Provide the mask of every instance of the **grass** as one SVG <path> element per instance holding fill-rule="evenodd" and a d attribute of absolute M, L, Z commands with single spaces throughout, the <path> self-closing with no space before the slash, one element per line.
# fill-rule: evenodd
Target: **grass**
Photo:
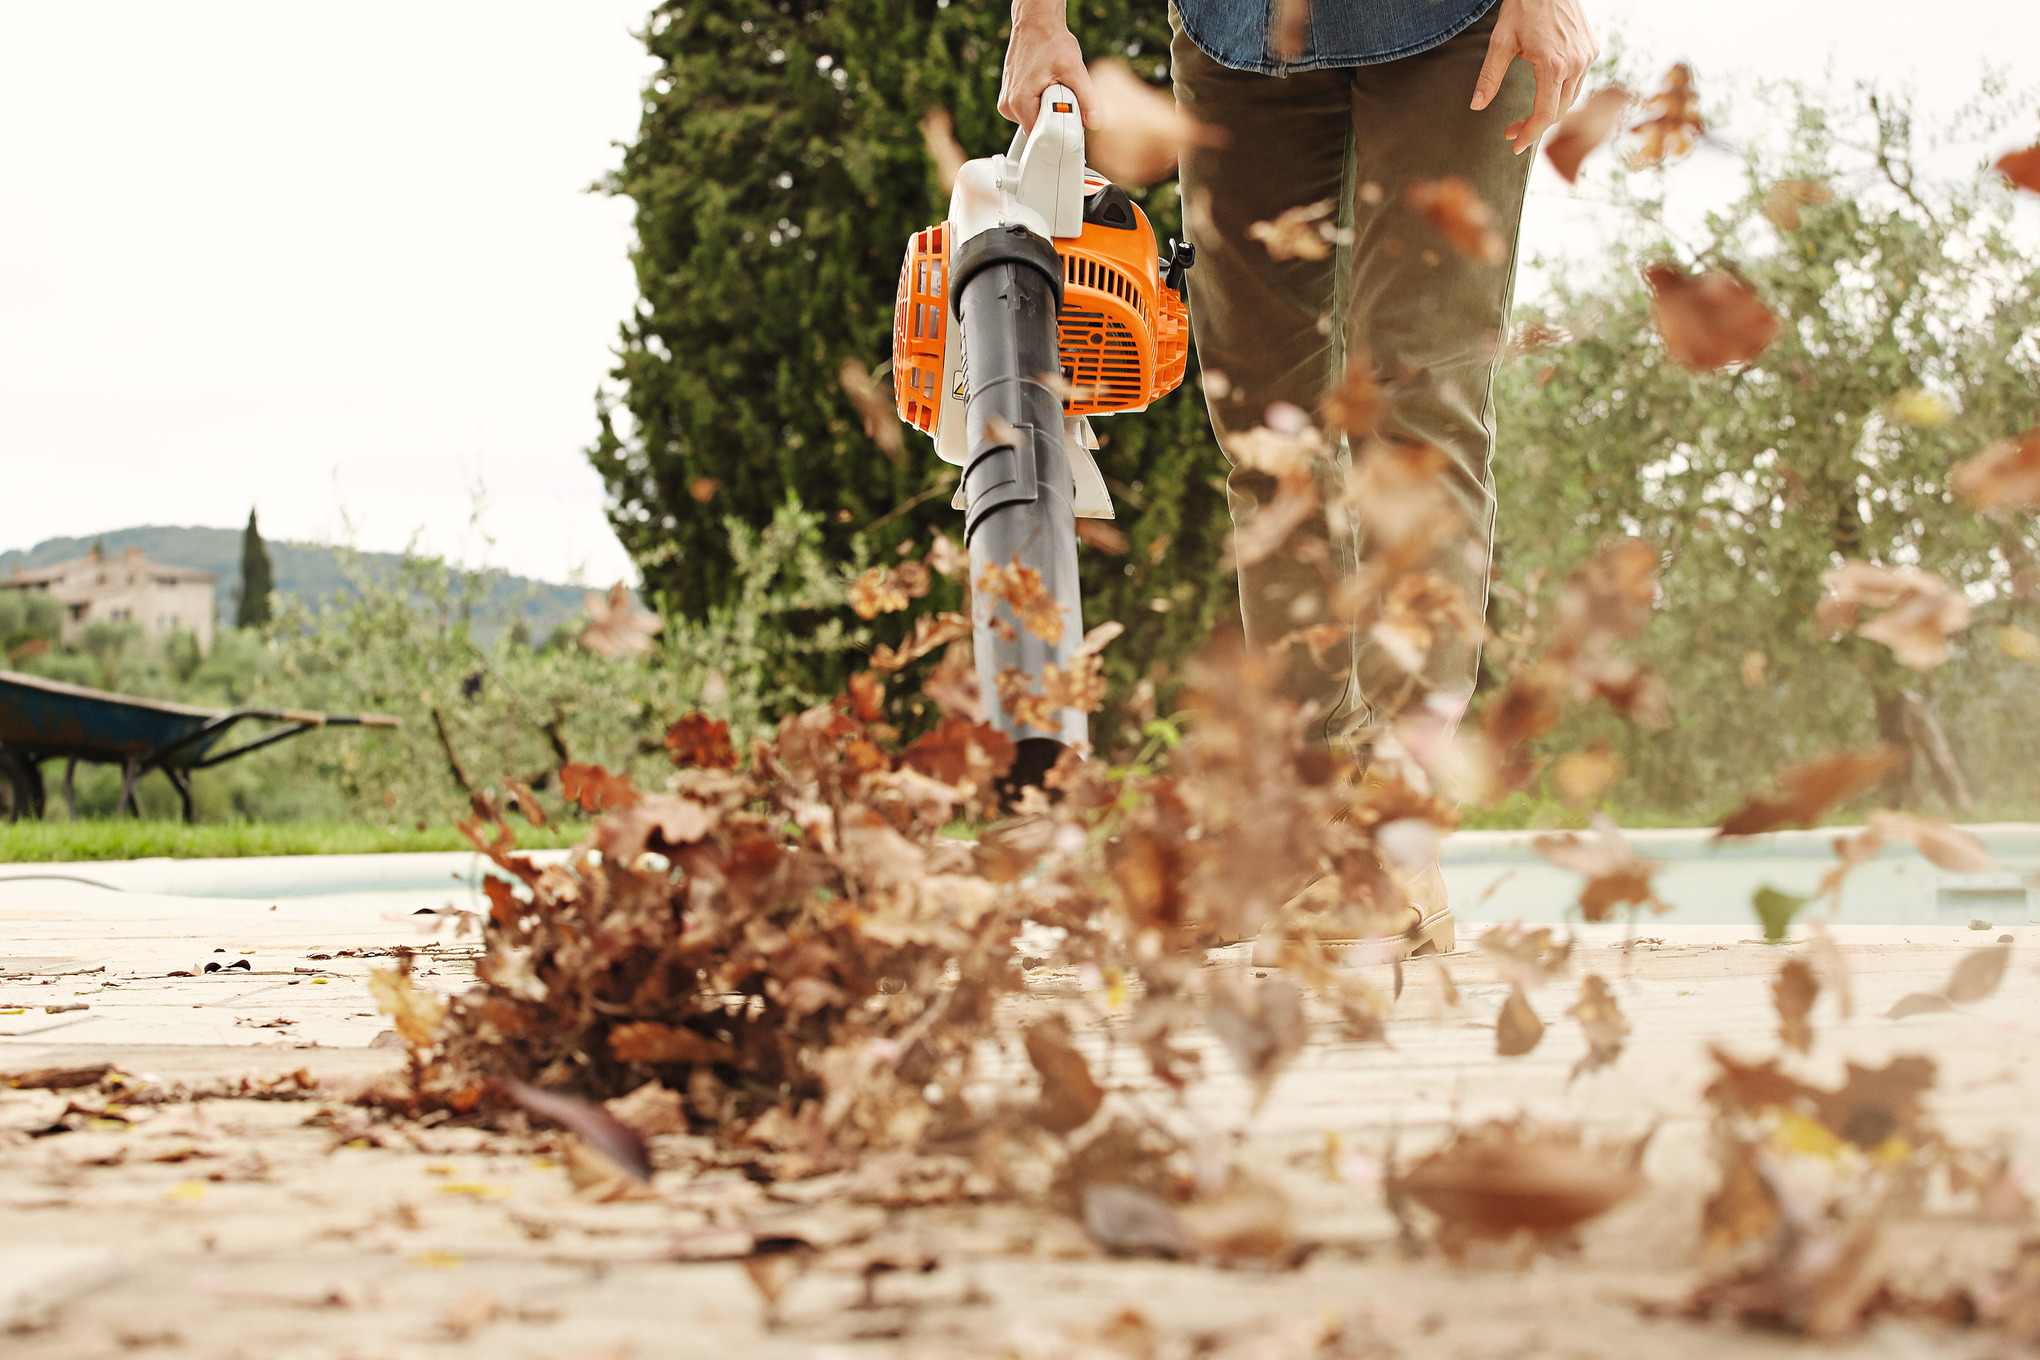
<path fill-rule="evenodd" d="M 73 822 L 55 821 L 0 824 L 0 863 L 112 860 L 158 857 L 185 858 L 424 852 L 470 849 L 468 844 L 452 826 L 421 831 L 342 822 L 307 821 L 186 825 L 175 821 L 93 820 Z M 517 826 L 517 843 L 523 850 L 573 845 L 585 832 L 585 826 L 577 824 L 543 830 Z"/>

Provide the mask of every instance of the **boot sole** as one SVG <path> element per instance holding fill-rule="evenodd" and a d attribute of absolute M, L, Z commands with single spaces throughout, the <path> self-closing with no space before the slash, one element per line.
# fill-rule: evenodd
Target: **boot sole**
<path fill-rule="evenodd" d="M 1327 940 L 1318 942 L 1328 949 L 1342 952 L 1358 948 L 1379 949 L 1392 946 L 1396 958 L 1411 958 L 1450 954 L 1456 949 L 1456 927 L 1451 909 L 1443 908 L 1420 920 L 1414 929 L 1400 935 L 1346 940 Z M 1255 941 L 1252 964 L 1257 967 L 1271 967 L 1279 963 L 1281 941 L 1264 935 Z"/>

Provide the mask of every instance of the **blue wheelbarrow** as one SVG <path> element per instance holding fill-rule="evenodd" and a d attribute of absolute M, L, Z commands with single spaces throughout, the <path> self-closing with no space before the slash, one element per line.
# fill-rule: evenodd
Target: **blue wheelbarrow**
<path fill-rule="evenodd" d="M 75 820 L 74 770 L 80 761 L 120 765 L 124 774 L 116 815 L 139 812 L 134 794 L 140 778 L 150 770 L 160 770 L 180 795 L 185 822 L 193 821 L 192 771 L 208 768 L 317 728 L 349 726 L 396 728 L 400 719 L 384 715 L 347 716 L 292 709 L 247 707 L 219 710 L 116 694 L 0 669 L 0 823 L 43 816 L 46 800 L 41 764 L 58 758 L 67 761 L 62 786 L 66 807 Z M 249 720 L 269 725 L 261 734 L 223 751 L 218 749 L 229 730 Z"/>

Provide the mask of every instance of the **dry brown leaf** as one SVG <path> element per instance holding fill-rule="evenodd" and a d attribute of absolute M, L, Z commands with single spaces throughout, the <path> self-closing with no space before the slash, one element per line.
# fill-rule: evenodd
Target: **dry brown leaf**
<path fill-rule="evenodd" d="M 1810 827 L 1831 809 L 1845 803 L 1874 786 L 1896 768 L 1904 753 L 1896 747 L 1881 746 L 1854 750 L 1841 750 L 1780 771 L 1778 780 L 1783 796 L 1753 795 L 1718 826 L 1716 839 L 1761 834 L 1779 829 Z"/>
<path fill-rule="evenodd" d="M 1248 1262 L 1262 1267 L 1294 1263 L 1298 1245 L 1294 1232 L 1294 1207 L 1279 1187 L 1264 1179 L 1235 1170 L 1224 1187 L 1215 1195 L 1191 1201 L 1178 1211 L 1178 1218 L 1205 1261 L 1225 1268 Z"/>
<path fill-rule="evenodd" d="M 865 365 L 853 358 L 845 358 L 839 369 L 839 385 L 851 401 L 865 433 L 895 466 L 899 464 L 904 454 L 903 426 L 892 391 L 892 384 L 875 379 Z"/>
<path fill-rule="evenodd" d="M 1039 571 L 1022 564 L 1017 556 L 1006 566 L 987 561 L 974 586 L 979 608 L 989 610 L 998 601 L 1010 607 L 1021 627 L 1052 646 L 1060 641 L 1065 625 L 1064 616 L 1054 597 L 1045 590 Z"/>
<path fill-rule="evenodd" d="M 962 615 L 943 615 L 961 622 L 963 630 L 958 639 L 949 645 L 942 658 L 924 677 L 921 693 L 947 716 L 963 718 L 974 723 L 983 722 L 987 717 L 969 640 L 969 620 Z M 878 659 L 875 654 L 873 664 L 876 669 Z"/>
<path fill-rule="evenodd" d="M 1320 261 L 1328 258 L 1340 234 L 1332 215 L 1336 205 L 1334 200 L 1326 199 L 1282 210 L 1275 218 L 1251 223 L 1246 230 L 1247 238 L 1261 242 L 1271 259 L 1278 261 L 1297 259 Z"/>
<path fill-rule="evenodd" d="M 1311 22 L 1311 0 L 1272 0 L 1267 39 L 1268 49 L 1284 62 L 1292 62 L 1302 55 L 1309 35 Z"/>
<path fill-rule="evenodd" d="M 1371 359 L 1364 354 L 1349 361 L 1338 385 L 1325 397 L 1320 414 L 1327 429 L 1341 431 L 1357 442 L 1373 435 L 1386 419 L 1391 409 L 1389 389 L 1375 377 Z"/>
<path fill-rule="evenodd" d="M 667 1134 L 685 1134 L 690 1130 L 680 1093 L 669 1090 L 655 1079 L 646 1082 L 628 1094 L 602 1102 L 603 1109 L 644 1138 Z"/>
<path fill-rule="evenodd" d="M 932 615 L 923 614 L 915 618 L 912 635 L 896 649 L 880 644 L 874 647 L 870 657 L 871 669 L 882 672 L 895 672 L 923 656 L 956 640 L 970 636 L 972 627 L 969 617 L 960 613 L 943 611 Z"/>
<path fill-rule="evenodd" d="M 1105 1250 L 1122 1255 L 1156 1255 L 1179 1259 L 1195 1255 L 1196 1248 L 1173 1208 L 1156 1196 L 1129 1184 L 1093 1184 L 1084 1186 L 1081 1195 L 1082 1218 L 1087 1231 Z"/>
<path fill-rule="evenodd" d="M 1595 803 L 1622 775 L 1622 763 L 1618 755 L 1603 746 L 1596 746 L 1584 751 L 1569 753 L 1552 762 L 1552 777 L 1561 799 L 1569 807 L 1579 808 Z"/>
<path fill-rule="evenodd" d="M 1487 636 L 1482 619 L 1457 584 L 1436 571 L 1423 571 L 1404 574 L 1389 590 L 1381 608 L 1381 619 L 1370 629 L 1370 635 L 1407 673 L 1420 674 L 1434 646 L 1451 638 L 1477 644 Z"/>
<path fill-rule="evenodd" d="M 1491 956 L 1502 979 L 1527 989 L 1561 977 L 1569 970 L 1574 942 L 1569 936 L 1563 943 L 1555 942 L 1553 928 L 1546 926 L 1532 928 L 1519 925 L 1493 926 L 1483 933 L 1478 942 L 1481 952 Z"/>
<path fill-rule="evenodd" d="M 1889 647 L 1898 662 L 1921 671 L 1937 667 L 1949 658 L 1948 637 L 1969 627 L 1973 609 L 1963 592 L 1932 573 L 1913 566 L 1889 567 L 1851 560 L 1822 574 L 1826 592 L 1816 610 L 1816 619 L 1825 626 L 1839 630 L 1853 629 L 1862 637 Z M 1879 610 L 1874 618 L 1859 623 L 1862 609 Z"/>
<path fill-rule="evenodd" d="M 1126 535 L 1108 522 L 1092 518 L 1078 518 L 1076 522 L 1076 535 L 1079 542 L 1113 556 L 1123 556 L 1129 547 Z"/>
<path fill-rule="evenodd" d="M 1875 1151 L 1896 1135 L 1917 1144 L 1925 1112 L 1919 1098 L 1935 1084 L 1938 1069 L 1932 1059 L 1919 1055 L 1899 1055 L 1877 1069 L 1850 1062 L 1845 1065 L 1847 1078 L 1840 1090 L 1814 1093 L 1813 1115 L 1835 1135 L 1865 1151 Z"/>
<path fill-rule="evenodd" d="M 642 797 L 625 773 L 612 773 L 602 766 L 569 762 L 560 768 L 562 798 L 588 812 L 608 812 L 637 806 Z"/>
<path fill-rule="evenodd" d="M 1764 652 L 1753 650 L 1745 653 L 1740 662 L 1740 675 L 1745 688 L 1752 691 L 1760 690 L 1768 686 L 1768 658 Z"/>
<path fill-rule="evenodd" d="M 1944 990 L 1947 999 L 1957 1004 L 1971 1004 L 1986 998 L 1996 990 L 2003 978 L 2010 959 L 2011 945 L 1994 945 L 1966 953 L 1957 963 Z"/>
<path fill-rule="evenodd" d="M 689 484 L 689 494 L 697 503 L 705 504 L 713 499 L 720 487 L 720 483 L 714 478 L 702 476 L 693 479 Z"/>
<path fill-rule="evenodd" d="M 1827 184 L 1813 181 L 1787 180 L 1776 183 L 1766 195 L 1763 210 L 1765 217 L 1782 230 L 1797 230 L 1802 224 L 1801 208 L 1825 205 L 1833 201 L 1833 193 Z"/>
<path fill-rule="evenodd" d="M 697 711 L 683 716 L 668 728 L 663 741 L 676 766 L 712 769 L 735 769 L 738 759 L 730 739 L 728 723 Z"/>
<path fill-rule="evenodd" d="M 932 583 L 930 570 L 919 561 L 908 561 L 892 566 L 873 567 L 862 574 L 849 587 L 848 602 L 860 618 L 869 620 L 884 612 L 893 612 L 907 608 L 910 601 L 926 595 Z"/>
<path fill-rule="evenodd" d="M 1660 164 L 1687 155 L 1707 129 L 1700 115 L 1690 67 L 1681 62 L 1670 69 L 1663 88 L 1645 101 L 1645 108 L 1650 116 L 1630 129 L 1642 136 L 1642 144 L 1629 160 L 1633 169 Z"/>
<path fill-rule="evenodd" d="M 1130 190 L 1139 190 L 1175 175 L 1179 155 L 1198 148 L 1223 145 L 1226 139 L 1223 130 L 1206 125 L 1179 107 L 1174 98 L 1139 79 L 1121 59 L 1102 58 L 1089 64 L 1094 101 L 1087 114 L 1086 154 L 1090 164 L 1108 179 Z"/>
<path fill-rule="evenodd" d="M 950 716 L 908 745 L 901 757 L 903 764 L 953 787 L 988 788 L 1009 770 L 1017 750 L 1011 739 L 991 725 L 967 716 Z M 974 670 L 969 678 L 974 692 L 976 683 Z"/>
<path fill-rule="evenodd" d="M 1605 979 L 1594 973 L 1583 978 L 1578 1001 L 1567 1013 L 1578 1020 L 1588 1044 L 1588 1051 L 1574 1066 L 1570 1078 L 1613 1064 L 1620 1056 L 1630 1027 Z"/>
<path fill-rule="evenodd" d="M 636 1021 L 615 1026 L 609 1033 L 609 1048 L 620 1061 L 651 1064 L 731 1062 L 737 1055 L 730 1046 L 689 1029 L 652 1021 Z"/>
<path fill-rule="evenodd" d="M 580 645 L 607 659 L 650 651 L 651 637 L 661 631 L 664 622 L 658 615 L 638 610 L 630 598 L 630 593 L 622 581 L 617 581 L 605 595 L 590 591 L 584 597 L 584 607 L 592 620 L 577 637 Z"/>
<path fill-rule="evenodd" d="M 1036 1022 L 1024 1030 L 1025 1050 L 1041 1081 L 1041 1092 L 1032 1116 L 1046 1131 L 1059 1136 L 1069 1134 L 1090 1121 L 1102 1104 L 1105 1093 L 1093 1077 L 1087 1060 L 1073 1045 L 1067 1021 L 1059 1015 Z"/>
<path fill-rule="evenodd" d="M 1885 1013 L 1888 1019 L 1901 1019 L 1916 1014 L 1949 1012 L 1954 1008 L 1945 997 L 1937 993 L 1912 993 L 1901 998 Z"/>
<path fill-rule="evenodd" d="M 1492 1121 L 1476 1128 L 1458 1130 L 1445 1146 L 1420 1161 L 1394 1182 L 1394 1188 L 1440 1217 L 1439 1248 L 1456 1258 L 1472 1240 L 1507 1241 L 1523 1233 L 1547 1248 L 1567 1246 L 1578 1228 L 1634 1195 L 1645 1184 L 1639 1167 L 1642 1144 L 1626 1149 L 1585 1146 L 1576 1130 L 1540 1129 L 1520 1119 L 1512 1122 Z"/>
<path fill-rule="evenodd" d="M 1809 1020 L 1811 1009 L 1820 991 L 1820 983 L 1812 967 L 1799 958 L 1788 958 L 1782 965 L 1772 985 L 1773 999 L 1780 1021 L 1779 1036 L 1783 1046 L 1802 1053 L 1810 1052 L 1814 1036 Z"/>
<path fill-rule="evenodd" d="M 1255 1091 L 1254 1107 L 1260 1107 L 1276 1079 L 1301 1050 L 1307 1035 L 1302 993 L 1294 982 L 1278 973 L 1262 979 L 1259 986 L 1251 988 L 1238 978 L 1222 975 L 1211 978 L 1206 1020 L 1211 1029 L 1226 1046 Z"/>
<path fill-rule="evenodd" d="M 1404 194 L 1408 205 L 1419 213 L 1462 254 L 1487 265 L 1498 266 L 1507 261 L 1509 250 L 1497 216 L 1469 181 L 1456 175 L 1439 179 L 1414 181 Z"/>
<path fill-rule="evenodd" d="M 1746 1138 L 1723 1138 L 1717 1152 L 1722 1181 L 1702 1210 L 1702 1235 L 1707 1250 L 1715 1256 L 1724 1255 L 1748 1242 L 1768 1239 L 1776 1232 L 1780 1221 L 1780 1203 L 1769 1179 L 1765 1176 L 1756 1143 Z"/>
<path fill-rule="evenodd" d="M 953 118 L 946 109 L 930 106 L 919 123 L 925 150 L 936 171 L 942 193 L 947 194 L 953 191 L 957 175 L 968 158 L 955 134 Z"/>
<path fill-rule="evenodd" d="M 445 999 L 416 989 L 406 969 L 374 969 L 369 973 L 368 988 L 380 1011 L 390 1017 L 398 1035 L 413 1049 L 430 1049 L 438 1040 L 440 1027 L 445 1018 L 447 1009 Z"/>
<path fill-rule="evenodd" d="M 2013 187 L 2040 194 L 2040 143 L 2030 147 L 2005 154 L 1994 163 L 1993 168 Z"/>
<path fill-rule="evenodd" d="M 1591 841 L 1571 832 L 1533 838 L 1532 849 L 1557 866 L 1577 872 L 1587 877 L 1579 901 L 1583 919 L 1594 922 L 1610 919 L 1618 907 L 1649 907 L 1661 913 L 1670 907 L 1657 896 L 1650 880 L 1666 866 L 1660 861 L 1638 858 L 1614 822 L 1603 814 L 1595 814 Z"/>
<path fill-rule="evenodd" d="M 953 579 L 968 570 L 969 560 L 967 551 L 959 546 L 945 534 L 937 532 L 923 561 L 928 568 L 946 578 Z"/>
<path fill-rule="evenodd" d="M 1570 184 L 1576 182 L 1580 166 L 1585 157 L 1616 132 L 1634 96 L 1621 86 L 1610 86 L 1600 90 L 1576 106 L 1552 131 L 1544 143 L 1545 153 L 1556 171 Z"/>
<path fill-rule="evenodd" d="M 1519 982 L 1513 986 L 1498 1015 L 1496 1031 L 1496 1052 L 1499 1056 L 1512 1057 L 1527 1054 L 1537 1047 L 1544 1035 L 1544 1025 L 1531 1006 L 1522 986 Z"/>
<path fill-rule="evenodd" d="M 1694 370 L 1711 371 L 1751 362 L 1771 344 L 1779 332 L 1778 320 L 1747 283 L 1716 269 L 1692 276 L 1673 263 L 1648 265 L 1643 274 L 1650 291 L 1653 320 L 1672 361 Z"/>
<path fill-rule="evenodd" d="M 1816 920 L 1808 923 L 1810 951 L 1824 986 L 1835 994 L 1839 1016 L 1845 1020 L 1852 1018 L 1854 1012 L 1851 976 L 1846 959 L 1836 939 L 1823 923 Z"/>
<path fill-rule="evenodd" d="M 641 1183 L 649 1183 L 654 1173 L 641 1135 L 603 1107 L 581 1098 L 544 1090 L 522 1081 L 506 1080 L 502 1084 L 511 1096 L 529 1112 L 569 1128 L 625 1175 Z"/>
<path fill-rule="evenodd" d="M 2004 508 L 2040 511 L 2040 426 L 2013 438 L 1995 441 L 1974 457 L 1957 464 L 1949 476 L 1950 489 L 1976 510 Z"/>

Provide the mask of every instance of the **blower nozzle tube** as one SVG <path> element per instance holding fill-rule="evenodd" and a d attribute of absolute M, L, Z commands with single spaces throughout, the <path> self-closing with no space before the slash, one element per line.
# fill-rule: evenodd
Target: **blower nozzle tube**
<path fill-rule="evenodd" d="M 1047 730 L 1015 720 L 1000 701 L 996 677 L 1016 667 L 1037 691 L 1048 663 L 1066 671 L 1082 635 L 1072 472 L 1065 447 L 1063 403 L 1052 385 L 1059 374 L 1058 316 L 1062 289 L 1062 264 L 1051 244 L 1020 226 L 983 232 L 959 247 L 953 264 L 952 295 L 964 338 L 968 391 L 965 425 L 968 453 L 963 478 L 971 580 L 982 581 L 986 565 L 1020 565 L 1039 572 L 1043 589 L 1063 615 L 1061 635 L 1053 644 L 1029 629 L 1004 601 L 977 599 L 974 657 L 989 719 L 1039 762 L 1048 744 L 1087 745 L 1087 716 L 1073 707 L 1057 710 L 1055 728 Z"/>

